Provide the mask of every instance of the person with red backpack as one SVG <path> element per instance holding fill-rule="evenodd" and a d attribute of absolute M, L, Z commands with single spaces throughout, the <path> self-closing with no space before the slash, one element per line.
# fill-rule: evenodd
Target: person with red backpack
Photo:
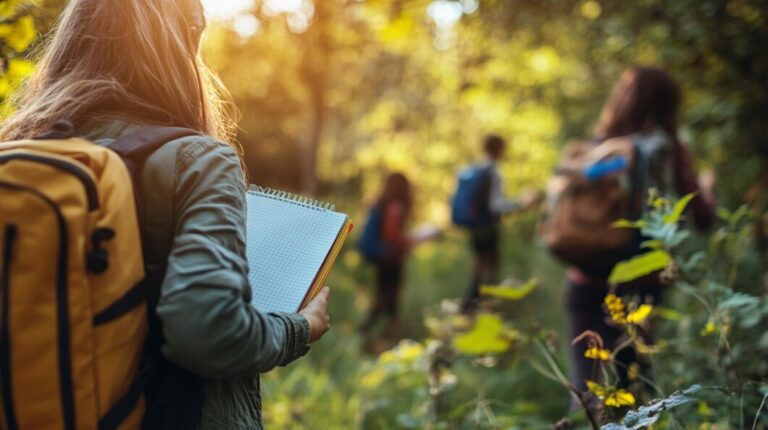
<path fill-rule="evenodd" d="M 480 294 L 481 285 L 499 282 L 500 246 L 500 223 L 502 215 L 526 209 L 536 203 L 538 197 L 531 192 L 520 199 L 506 199 L 503 189 L 503 181 L 497 166 L 504 156 L 507 143 L 501 136 L 490 134 L 483 139 L 484 160 L 463 170 L 459 175 L 457 188 L 451 203 L 451 217 L 454 224 L 468 230 L 473 254 L 473 269 L 469 287 L 461 308 L 468 312 L 475 306 Z"/>
<path fill-rule="evenodd" d="M 404 262 L 414 243 L 407 233 L 406 227 L 412 213 L 413 199 L 411 184 L 404 174 L 396 172 L 389 175 L 379 196 L 371 207 L 357 247 L 365 259 L 374 264 L 376 269 L 376 291 L 369 314 L 361 328 L 364 335 L 368 335 L 380 318 L 387 318 L 387 324 L 383 332 L 385 336 L 394 336 L 398 326 L 398 303 L 402 287 Z"/>
<path fill-rule="evenodd" d="M 596 129 L 597 137 L 594 141 L 568 147 L 549 188 L 548 211 L 542 223 L 543 240 L 552 253 L 570 266 L 566 288 L 566 307 L 570 338 L 575 339 L 587 331 L 596 332 L 611 351 L 620 341 L 622 331 L 606 322 L 604 300 L 609 291 L 607 279 L 615 264 L 641 253 L 642 238 L 635 230 L 613 228 L 612 224 L 619 219 L 639 219 L 643 213 L 649 190 L 654 189 L 664 196 L 697 193 L 690 206 L 693 222 L 701 231 L 710 228 L 715 218 L 712 191 L 699 187 L 690 153 L 678 137 L 678 114 L 682 98 L 681 90 L 668 73 L 656 67 L 634 67 L 622 75 L 605 106 Z M 571 378 L 573 386 L 586 391 L 586 380 L 600 377 L 593 374 L 594 361 L 584 356 L 588 346 L 586 342 L 577 342 L 571 349 Z M 650 302 L 659 302 L 663 284 L 658 273 L 626 285 L 619 285 L 616 294 L 638 296 Z M 622 384 L 627 385 L 627 367 L 639 360 L 633 348 L 626 348 L 616 356 Z"/>
<path fill-rule="evenodd" d="M 32 76 L 15 101 L 16 111 L 0 126 L 0 232 L 2 236 L 2 305 L 0 309 L 0 428 L 48 430 L 145 429 L 153 430 L 262 429 L 259 374 L 299 359 L 329 328 L 327 288 L 299 313 L 263 313 L 250 304 L 252 290 L 260 286 L 249 285 L 246 252 L 246 181 L 239 149 L 232 139 L 235 126 L 224 112 L 222 94 L 199 57 L 200 39 L 206 24 L 200 0 L 70 0 Z"/>

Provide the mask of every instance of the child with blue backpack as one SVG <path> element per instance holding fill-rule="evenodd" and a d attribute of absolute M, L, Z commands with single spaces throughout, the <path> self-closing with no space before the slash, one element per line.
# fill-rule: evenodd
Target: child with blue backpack
<path fill-rule="evenodd" d="M 397 307 L 402 284 L 404 262 L 412 246 L 412 241 L 406 231 L 406 226 L 412 212 L 412 188 L 406 176 L 401 173 L 392 173 L 387 177 L 383 190 L 370 209 L 358 246 L 359 250 L 364 258 L 376 266 L 376 290 L 372 306 L 368 316 L 361 329 L 364 334 L 369 332 L 382 317 L 388 320 L 383 333 L 386 337 L 394 335 L 398 326 Z"/>
<path fill-rule="evenodd" d="M 500 223 L 502 215 L 524 210 L 535 204 L 538 198 L 533 194 L 526 195 L 519 199 L 507 199 L 504 194 L 501 176 L 497 166 L 505 154 L 507 143 L 501 136 L 490 134 L 483 139 L 484 160 L 469 167 L 460 173 L 458 187 L 452 202 L 452 220 L 454 224 L 466 228 L 469 232 L 474 259 L 472 275 L 469 288 L 463 303 L 463 310 L 468 311 L 474 307 L 479 296 L 480 285 L 498 283 L 500 252 Z"/>

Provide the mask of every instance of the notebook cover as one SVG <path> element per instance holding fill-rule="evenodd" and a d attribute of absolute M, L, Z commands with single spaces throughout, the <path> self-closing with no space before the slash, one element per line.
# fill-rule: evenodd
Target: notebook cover
<path fill-rule="evenodd" d="M 334 211 L 332 205 L 271 189 L 252 187 L 247 196 L 247 254 L 249 266 L 249 282 L 253 293 L 252 305 L 264 312 L 297 312 L 308 298 L 313 297 L 320 289 L 328 274 L 348 232 L 350 222 L 346 215 Z"/>
<path fill-rule="evenodd" d="M 349 218 L 342 228 L 336 241 L 330 251 L 323 265 L 300 307 L 301 310 L 308 305 L 325 285 L 325 282 L 349 234 L 354 227 Z"/>

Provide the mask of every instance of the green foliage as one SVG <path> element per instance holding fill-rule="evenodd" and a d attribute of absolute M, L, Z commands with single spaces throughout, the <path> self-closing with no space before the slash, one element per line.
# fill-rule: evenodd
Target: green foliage
<path fill-rule="evenodd" d="M 481 286 L 480 292 L 482 296 L 491 297 L 513 301 L 517 301 L 523 299 L 535 290 L 539 283 L 536 279 L 534 279 L 520 286 L 500 285 L 502 286 L 491 286 L 487 285 Z"/>
<path fill-rule="evenodd" d="M 601 427 L 601 430 L 640 430 L 651 426 L 657 422 L 663 412 L 692 402 L 696 400 L 692 395 L 697 393 L 703 389 L 700 385 L 694 385 L 684 390 L 675 392 L 666 398 L 654 400 L 646 406 L 642 406 L 635 411 L 628 411 L 623 420 L 622 424 L 608 424 Z"/>
<path fill-rule="evenodd" d="M 26 77 L 30 75 L 34 68 L 33 63 L 24 59 L 23 55 L 37 37 L 36 27 L 32 16 L 28 15 L 30 2 L 21 0 L 6 0 L 0 4 L 0 110 L 7 110 L 6 101 L 20 85 Z"/>
<path fill-rule="evenodd" d="M 671 261 L 671 256 L 666 252 L 662 250 L 655 250 L 635 257 L 628 261 L 618 263 L 612 271 L 608 281 L 610 284 L 615 285 L 629 282 L 649 274 L 665 269 Z"/>
<path fill-rule="evenodd" d="M 758 389 L 768 370 L 763 358 L 768 352 L 768 342 L 758 342 L 768 325 L 768 301 L 755 284 L 755 273 L 762 282 L 766 281 L 765 267 L 752 258 L 756 254 L 751 225 L 745 208 L 734 211 L 721 210 L 722 225 L 713 235 L 708 246 L 702 248 L 700 240 L 692 236 L 684 223 L 684 210 L 692 196 L 687 196 L 674 203 L 655 198 L 654 208 L 644 219 L 643 234 L 654 241 L 659 249 L 667 250 L 672 259 L 662 274 L 673 286 L 666 299 L 673 308 L 672 317 L 659 324 L 660 347 L 652 355 L 653 370 L 650 376 L 658 383 L 657 390 L 659 394 L 675 386 L 698 384 L 727 387 L 721 394 L 711 393 L 701 404 L 706 406 L 707 414 L 687 415 L 683 422 L 724 423 L 729 427 L 744 428 L 744 422 L 754 415 L 755 422 L 762 422 L 760 402 L 762 397 Z M 683 420 L 678 412 L 676 420 Z"/>
<path fill-rule="evenodd" d="M 586 408 L 567 417 L 572 428 L 599 428 L 602 423 L 616 422 L 612 428 L 638 428 L 654 421 L 655 428 L 761 428 L 768 424 L 768 412 L 765 407 L 768 343 L 768 303 L 761 283 L 756 291 L 753 281 L 765 277 L 765 268 L 751 259 L 752 240 L 750 219 L 742 211 L 722 211 L 723 222 L 709 242 L 690 233 L 684 212 L 676 223 L 670 223 L 679 203 L 656 199 L 656 207 L 646 214 L 644 234 L 672 258 L 663 273 L 670 286 L 662 307 L 645 305 L 640 298 L 622 301 L 623 317 L 617 325 L 626 331 L 628 343 L 604 355 L 595 354 L 600 383 L 595 392 L 578 393 L 570 385 L 564 363 L 570 338 L 558 338 L 558 332 L 542 328 L 563 326 L 555 307 L 562 306 L 561 273 L 553 273 L 553 263 L 521 238 L 536 225 L 522 218 L 506 226 L 506 236 L 519 238 L 507 242 L 504 251 L 505 271 L 526 278 L 539 277 L 538 286 L 523 298 L 488 297 L 475 319 L 460 315 L 457 301 L 443 299 L 462 296 L 469 269 L 463 241 L 450 233 L 444 242 L 417 249 L 408 269 L 401 336 L 418 340 L 398 342 L 371 357 L 361 354 L 354 326 L 367 306 L 366 293 L 358 288 L 372 280 L 353 251 L 342 256 L 330 282 L 334 287 L 333 310 L 335 325 L 330 338 L 314 346 L 309 358 L 265 377 L 265 416 L 269 427 L 289 429 L 316 422 L 329 429 L 467 429 L 548 428 L 567 411 L 565 392 Z M 617 387 L 615 353 L 632 344 L 648 365 L 634 367 L 635 376 L 629 388 Z M 487 292 L 525 291 L 533 284 L 521 283 L 519 287 L 494 286 Z M 653 323 L 657 344 L 647 344 L 640 333 Z M 623 407 L 630 399 L 646 406 Z M 424 314 L 423 327 L 414 316 Z M 699 391 L 696 386 L 718 387 Z"/>
<path fill-rule="evenodd" d="M 517 336 L 515 331 L 505 331 L 502 320 L 494 315 L 488 314 L 480 314 L 476 319 L 473 326 L 468 332 L 460 334 L 454 338 L 453 343 L 454 348 L 460 353 L 468 355 L 484 355 L 502 353 L 509 350 L 511 346 L 511 339 Z"/>

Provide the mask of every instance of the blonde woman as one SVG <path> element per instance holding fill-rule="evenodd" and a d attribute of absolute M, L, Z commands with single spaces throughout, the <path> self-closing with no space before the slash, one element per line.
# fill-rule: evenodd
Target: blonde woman
<path fill-rule="evenodd" d="M 262 429 L 258 374 L 293 361 L 306 353 L 309 343 L 320 338 L 328 329 L 327 288 L 301 314 L 261 313 L 249 305 L 244 217 L 246 184 L 236 146 L 232 142 L 233 125 L 223 108 L 220 86 L 199 60 L 198 48 L 205 21 L 199 0 L 70 0 L 43 52 L 37 71 L 16 99 L 16 113 L 0 127 L 0 141 L 41 136 L 58 120 L 68 119 L 87 137 L 105 145 L 148 124 L 190 128 L 203 134 L 171 141 L 147 159 L 137 180 L 146 263 L 150 279 L 155 279 L 154 316 L 147 353 L 154 359 L 156 369 L 147 391 L 145 429 Z"/>

